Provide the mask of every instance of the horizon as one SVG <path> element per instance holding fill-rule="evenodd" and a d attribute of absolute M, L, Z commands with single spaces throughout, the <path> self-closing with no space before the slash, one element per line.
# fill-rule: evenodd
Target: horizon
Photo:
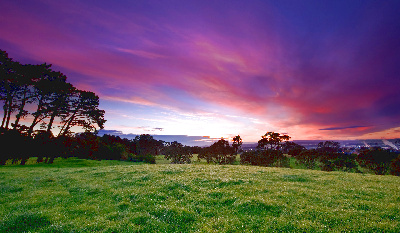
<path fill-rule="evenodd" d="M 200 136 L 178 135 L 168 135 L 148 134 L 157 140 L 161 140 L 167 142 L 171 142 L 176 141 L 184 145 L 191 146 L 209 146 L 213 143 L 221 139 L 227 140 L 231 145 L 232 141 L 232 138 L 211 138 L 208 136 Z M 379 138 L 373 139 L 339 139 L 335 140 L 323 139 L 299 139 L 291 140 L 293 139 L 288 140 L 296 143 L 309 142 L 318 142 L 331 141 L 342 142 L 357 141 L 361 142 L 365 141 L 384 140 L 399 140 L 400 138 L 387 139 Z M 106 134 L 111 135 L 118 136 L 121 138 L 125 138 L 131 140 L 135 138 L 136 136 L 140 136 L 140 134 L 124 134 L 120 131 L 100 130 L 97 135 L 101 137 Z M 243 145 L 252 145 L 257 144 L 257 141 L 246 141 L 242 137 L 243 141 Z"/>
<path fill-rule="evenodd" d="M 100 109 L 105 109 L 105 130 L 129 134 L 180 135 L 195 138 L 207 137 L 211 139 L 228 138 L 239 135 L 246 141 L 258 141 L 265 133 L 270 131 L 288 134 L 292 140 L 344 140 L 387 139 L 400 138 L 400 40 L 400 1 L 377 2 L 372 0 L 362 1 L 217 1 L 120 1 L 116 2 L 98 1 L 94 3 L 83 1 L 41 1 L 27 0 L 23 4 L 13 1 L 1 1 L 0 6 L 3 10 L 0 16 L 0 49 L 6 51 L 11 58 L 24 64 L 53 64 L 52 69 L 64 73 L 70 83 L 82 90 L 92 91 L 100 97 Z"/>

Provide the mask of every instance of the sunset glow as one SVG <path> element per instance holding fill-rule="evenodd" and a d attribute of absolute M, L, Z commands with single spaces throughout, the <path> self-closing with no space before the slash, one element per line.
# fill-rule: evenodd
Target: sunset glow
<path fill-rule="evenodd" d="M 20 62 L 34 64 L 49 63 L 68 77 L 68 81 L 78 88 L 95 92 L 100 98 L 100 108 L 105 110 L 105 129 L 121 131 L 125 134 L 143 134 L 205 136 L 212 138 L 229 137 L 240 134 L 244 142 L 255 142 L 268 131 L 287 133 L 294 139 L 337 139 L 400 138 L 400 1 L 140 1 L 33 1 L 2 1 L 0 19 L 0 49 L 7 51 L 9 57 Z"/>

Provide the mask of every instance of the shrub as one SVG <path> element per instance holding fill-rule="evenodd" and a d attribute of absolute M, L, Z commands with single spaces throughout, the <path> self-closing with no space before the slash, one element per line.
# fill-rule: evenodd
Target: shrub
<path fill-rule="evenodd" d="M 375 174 L 380 175 L 386 174 L 389 170 L 389 167 L 392 161 L 393 160 L 399 155 L 395 153 L 381 148 L 374 148 L 372 149 L 368 149 L 361 151 L 357 157 L 357 161 L 359 162 L 360 166 L 367 168 L 375 172 Z"/>
<path fill-rule="evenodd" d="M 233 164 L 236 158 L 235 149 L 234 147 L 229 146 L 229 142 L 223 139 L 221 139 L 217 142 L 216 142 L 209 147 L 205 148 L 203 148 L 200 152 L 198 156 L 199 159 L 206 159 L 207 163 L 209 163 L 213 162 L 219 164 Z"/>
<path fill-rule="evenodd" d="M 164 154 L 166 159 L 171 160 L 171 163 L 176 164 L 191 163 L 191 159 L 193 156 L 190 147 L 186 146 L 184 146 L 180 143 L 179 143 L 175 141 L 166 146 L 163 150 L 163 154 Z"/>
<path fill-rule="evenodd" d="M 400 154 L 399 156 L 391 161 L 390 166 L 390 173 L 391 175 L 400 176 Z"/>
<path fill-rule="evenodd" d="M 135 155 L 130 153 L 129 155 L 128 153 L 128 160 L 134 162 L 143 162 L 153 164 L 157 163 L 156 162 L 155 156 L 150 154 L 142 155 Z"/>
<path fill-rule="evenodd" d="M 355 169 L 358 170 L 357 168 L 358 166 L 355 159 L 356 157 L 356 155 L 355 154 L 351 154 L 341 153 L 333 162 L 333 164 L 336 169 L 337 170 L 350 171 Z"/>
<path fill-rule="evenodd" d="M 312 150 L 307 150 L 303 151 L 299 154 L 296 156 L 294 156 L 298 163 L 301 164 L 305 165 L 308 169 L 312 169 L 315 167 L 317 159 L 319 155 L 318 151 L 314 149 L 310 149 Z"/>
<path fill-rule="evenodd" d="M 266 149 L 262 150 L 252 151 L 243 152 L 240 157 L 241 163 L 242 164 L 248 164 L 260 166 L 271 166 L 288 167 L 289 165 L 289 159 L 283 155 L 282 151 L 278 150 L 270 149 Z"/>

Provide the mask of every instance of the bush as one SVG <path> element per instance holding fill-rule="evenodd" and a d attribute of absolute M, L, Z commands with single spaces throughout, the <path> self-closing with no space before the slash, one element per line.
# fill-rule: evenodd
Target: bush
<path fill-rule="evenodd" d="M 398 154 L 390 151 L 379 148 L 374 148 L 372 149 L 367 149 L 360 152 L 356 159 L 359 162 L 360 166 L 367 168 L 375 172 L 375 174 L 380 175 L 386 174 L 389 170 L 392 160 L 396 159 L 397 156 L 398 158 Z"/>
<path fill-rule="evenodd" d="M 156 162 L 155 156 L 150 154 L 142 155 L 135 155 L 130 153 L 129 155 L 128 153 L 128 160 L 134 162 L 143 162 L 153 164 L 157 163 Z"/>
<path fill-rule="evenodd" d="M 171 160 L 172 160 L 171 163 L 176 164 L 182 164 L 186 163 L 190 164 L 191 163 L 191 159 L 193 156 L 191 150 L 191 148 L 187 146 L 183 146 L 182 144 L 175 141 L 166 146 L 163 150 L 163 154 L 164 154 L 166 159 Z"/>
<path fill-rule="evenodd" d="M 301 152 L 301 153 L 294 157 L 297 161 L 297 163 L 305 165 L 308 169 L 312 169 L 315 167 L 318 156 L 319 158 L 319 153 L 317 150 L 313 149 L 309 150 L 306 150 Z"/>
<path fill-rule="evenodd" d="M 240 157 L 241 163 L 242 164 L 248 164 L 260 166 L 269 166 L 288 167 L 289 165 L 289 159 L 283 155 L 282 151 L 278 150 L 270 149 L 266 149 L 262 150 L 252 151 L 243 152 Z"/>
<path fill-rule="evenodd" d="M 219 164 L 233 164 L 236 158 L 235 149 L 234 147 L 229 146 L 229 142 L 224 140 L 225 139 L 221 139 L 210 146 L 211 147 L 202 148 L 198 156 L 199 159 L 206 159 L 207 163 L 211 163 L 211 162 Z"/>
<path fill-rule="evenodd" d="M 391 161 L 390 166 L 390 173 L 391 175 L 400 176 L 400 154 L 399 156 Z"/>
<path fill-rule="evenodd" d="M 240 156 L 240 163 L 243 164 L 249 164 L 254 165 L 255 163 L 255 161 L 254 161 L 257 155 L 257 151 L 244 151 L 246 152 L 242 152 Z"/>
<path fill-rule="evenodd" d="M 95 157 L 99 159 L 116 160 L 127 160 L 128 158 L 128 150 L 124 144 L 118 143 L 112 143 L 108 145 L 104 143 L 100 143 L 98 149 L 99 150 L 94 153 L 94 157 Z"/>
<path fill-rule="evenodd" d="M 358 170 L 357 168 L 358 166 L 355 159 L 356 157 L 356 155 L 354 154 L 350 154 L 342 153 L 333 161 L 333 165 L 336 169 L 337 170 L 350 171 L 355 169 L 357 172 Z"/>

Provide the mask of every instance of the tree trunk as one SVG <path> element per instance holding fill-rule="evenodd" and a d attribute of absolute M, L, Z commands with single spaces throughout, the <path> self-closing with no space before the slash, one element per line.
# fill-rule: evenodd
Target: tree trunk
<path fill-rule="evenodd" d="M 3 109 L 4 112 L 3 115 L 2 123 L 1 128 L 4 128 L 6 119 L 7 117 L 8 101 L 8 99 L 7 99 L 4 104 Z"/>
<path fill-rule="evenodd" d="M 28 132 L 28 134 L 30 137 L 33 131 L 33 128 L 36 126 L 39 121 L 38 122 L 39 116 L 39 114 L 36 114 L 32 123 L 31 126 L 30 125 Z M 39 100 L 38 106 L 36 112 L 36 113 L 40 113 L 38 112 L 42 109 L 43 105 L 43 102 L 41 97 Z"/>
<path fill-rule="evenodd" d="M 5 127 L 7 130 L 10 122 L 10 121 L 12 110 L 13 105 L 12 100 L 12 96 L 10 96 L 9 99 L 9 101 L 7 113 L 7 117 Z"/>
<path fill-rule="evenodd" d="M 50 133 L 51 131 L 52 126 L 56 115 L 57 114 L 57 110 L 55 110 L 52 114 L 50 120 L 48 124 L 47 132 Z"/>
<path fill-rule="evenodd" d="M 60 131 L 59 136 L 61 135 L 65 135 L 69 129 L 73 120 L 74 120 L 77 112 L 77 108 L 72 115 L 64 125 Z"/>
<path fill-rule="evenodd" d="M 19 113 L 16 115 L 16 119 L 14 125 L 14 129 L 16 128 L 19 122 L 21 117 L 22 117 L 22 115 L 26 102 L 27 99 L 26 98 L 27 90 L 29 89 L 25 88 L 24 94 L 21 105 L 19 109 Z"/>

